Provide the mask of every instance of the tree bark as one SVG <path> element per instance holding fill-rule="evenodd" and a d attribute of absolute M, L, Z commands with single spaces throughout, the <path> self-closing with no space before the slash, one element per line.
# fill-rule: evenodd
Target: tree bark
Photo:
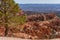
<path fill-rule="evenodd" d="M 5 33 L 5 37 L 7 35 L 8 31 L 8 19 L 7 12 L 5 12 L 5 29 L 6 27 Z"/>

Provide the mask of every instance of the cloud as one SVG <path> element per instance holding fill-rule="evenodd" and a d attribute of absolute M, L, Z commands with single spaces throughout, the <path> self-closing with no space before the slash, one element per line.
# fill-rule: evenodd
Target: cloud
<path fill-rule="evenodd" d="M 16 3 L 25 4 L 46 4 L 44 3 L 49 4 L 60 4 L 60 0 L 15 0 Z"/>

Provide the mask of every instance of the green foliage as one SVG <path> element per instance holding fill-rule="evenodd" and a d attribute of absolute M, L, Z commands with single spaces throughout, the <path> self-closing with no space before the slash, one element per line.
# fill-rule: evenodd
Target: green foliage
<path fill-rule="evenodd" d="M 22 24 L 25 22 L 26 16 L 25 15 L 21 16 L 17 16 L 16 14 L 20 11 L 18 4 L 17 4 L 12 0 L 0 0 L 0 21 L 2 22 L 4 22 L 5 26 L 14 25 L 12 26 Z M 5 19 L 2 21 L 1 20 L 1 19 Z"/>
<path fill-rule="evenodd" d="M 23 16 L 14 16 L 14 17 L 12 17 L 9 19 L 9 24 L 12 24 L 10 26 L 17 26 L 17 25 L 21 25 L 25 23 L 25 20 L 26 20 L 26 16 L 24 15 Z M 13 25 L 12 25 L 13 24 Z"/>
<path fill-rule="evenodd" d="M 0 11 L 0 19 L 2 17 L 2 13 Z"/>
<path fill-rule="evenodd" d="M 19 11 L 19 7 L 18 4 L 17 4 L 12 0 L 2 0 L 0 6 L 1 11 L 4 13 L 6 13 L 4 11 L 8 12 L 9 13 L 17 13 Z"/>

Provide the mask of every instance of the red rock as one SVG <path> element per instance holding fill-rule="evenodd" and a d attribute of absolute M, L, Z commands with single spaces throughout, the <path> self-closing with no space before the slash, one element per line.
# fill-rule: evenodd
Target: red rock
<path fill-rule="evenodd" d="M 4 26 L 0 26 L 0 36 L 5 36 L 5 27 Z"/>

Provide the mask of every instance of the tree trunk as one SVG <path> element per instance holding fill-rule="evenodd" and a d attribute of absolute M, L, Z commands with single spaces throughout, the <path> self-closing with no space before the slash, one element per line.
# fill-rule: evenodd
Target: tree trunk
<path fill-rule="evenodd" d="M 5 29 L 6 27 L 5 33 L 5 37 L 7 35 L 8 31 L 8 19 L 7 12 L 5 12 Z"/>

